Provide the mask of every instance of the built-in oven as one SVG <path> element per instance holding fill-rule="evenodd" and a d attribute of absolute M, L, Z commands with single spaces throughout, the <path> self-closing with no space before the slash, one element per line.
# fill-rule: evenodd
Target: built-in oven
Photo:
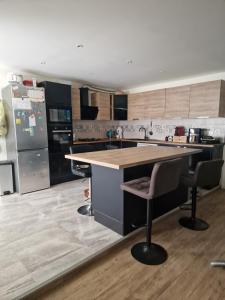
<path fill-rule="evenodd" d="M 75 176 L 72 174 L 70 160 L 65 158 L 65 155 L 70 153 L 69 148 L 73 142 L 72 125 L 58 124 L 54 125 L 48 125 L 49 150 L 49 154 L 50 176 L 50 183 L 51 185 L 59 183 L 70 180 L 75 179 Z"/>
<path fill-rule="evenodd" d="M 53 124 L 71 124 L 72 122 L 72 108 L 67 106 L 65 107 L 57 107 L 59 108 L 53 107 L 48 107 L 47 109 L 47 113 L 48 123 Z"/>
<path fill-rule="evenodd" d="M 72 127 L 71 125 L 64 125 L 56 124 L 58 125 L 49 126 L 48 129 L 49 147 L 49 151 L 50 153 L 61 152 L 65 153 L 65 149 L 69 149 L 69 147 L 72 143 L 73 138 Z"/>

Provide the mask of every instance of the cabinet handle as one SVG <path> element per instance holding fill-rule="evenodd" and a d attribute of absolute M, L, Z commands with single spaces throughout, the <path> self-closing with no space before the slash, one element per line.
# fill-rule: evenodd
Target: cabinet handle
<path fill-rule="evenodd" d="M 52 130 L 52 133 L 70 133 L 73 131 L 71 130 Z"/>

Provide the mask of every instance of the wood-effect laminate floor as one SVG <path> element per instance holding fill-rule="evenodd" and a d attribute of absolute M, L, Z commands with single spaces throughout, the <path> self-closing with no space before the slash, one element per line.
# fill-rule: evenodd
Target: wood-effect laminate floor
<path fill-rule="evenodd" d="M 160 300 L 181 300 L 185 299 L 194 300 L 225 300 L 225 270 L 220 268 L 214 268 L 210 267 L 210 261 L 217 259 L 225 259 L 225 191 L 219 190 L 199 200 L 198 209 L 198 216 L 208 221 L 210 228 L 206 231 L 202 232 L 192 231 L 181 227 L 177 221 L 183 215 L 189 214 L 185 211 L 176 211 L 153 225 L 153 241 L 160 244 L 167 249 L 169 256 L 168 260 L 163 264 L 159 266 L 147 266 L 139 263 L 132 258 L 130 254 L 130 249 L 133 244 L 143 239 L 143 232 L 131 238 L 110 250 L 102 257 L 79 271 L 66 276 L 58 286 L 51 286 L 43 293 L 33 295 L 32 299 L 51 300 L 126 300 L 151 300 L 155 299 Z"/>
<path fill-rule="evenodd" d="M 94 221 L 93 217 L 82 216 L 77 213 L 77 208 L 82 205 L 86 204 L 83 194 L 83 190 L 88 187 L 88 180 L 77 180 L 70 182 L 57 185 L 45 190 L 23 195 L 13 194 L 8 196 L 0 197 L 0 300 L 6 300 L 16 299 L 51 280 L 57 277 L 78 265 L 94 255 L 106 247 L 107 248 L 117 241 L 121 239 L 121 236 L 98 223 Z"/>

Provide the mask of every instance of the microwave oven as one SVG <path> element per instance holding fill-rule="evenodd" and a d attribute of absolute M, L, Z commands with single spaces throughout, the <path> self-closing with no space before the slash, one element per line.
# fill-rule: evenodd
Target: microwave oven
<path fill-rule="evenodd" d="M 71 107 L 63 107 L 58 108 L 48 108 L 48 118 L 50 123 L 71 123 L 72 121 L 72 112 Z"/>

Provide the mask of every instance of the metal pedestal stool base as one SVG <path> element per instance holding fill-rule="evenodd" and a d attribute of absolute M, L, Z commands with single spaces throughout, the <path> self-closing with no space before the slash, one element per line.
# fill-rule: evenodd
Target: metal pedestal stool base
<path fill-rule="evenodd" d="M 78 208 L 77 212 L 80 214 L 87 216 L 94 216 L 92 206 L 91 204 L 87 204 L 87 205 L 82 206 Z"/>
<path fill-rule="evenodd" d="M 136 243 L 132 248 L 131 251 L 132 256 L 138 261 L 144 264 L 149 265 L 157 265 L 161 264 L 167 260 L 168 256 L 168 255 L 165 249 L 159 245 L 152 243 L 150 245 L 146 242 Z"/>
<path fill-rule="evenodd" d="M 203 231 L 208 229 L 210 225 L 203 220 L 196 218 L 188 217 L 184 217 L 180 219 L 179 220 L 180 225 L 191 230 L 199 231 Z"/>

